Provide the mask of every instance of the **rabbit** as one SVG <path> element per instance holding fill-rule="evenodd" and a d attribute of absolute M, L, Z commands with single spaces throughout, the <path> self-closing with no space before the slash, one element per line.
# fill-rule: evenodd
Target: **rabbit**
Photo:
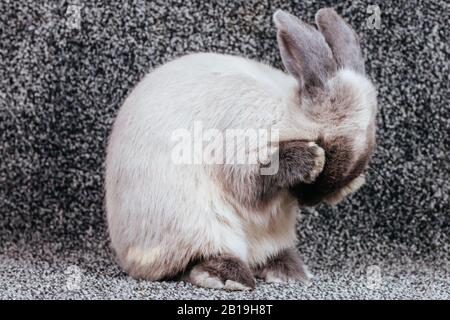
<path fill-rule="evenodd" d="M 241 57 L 210 53 L 197 53 L 180 57 L 157 68 L 145 76 L 132 91 L 118 112 L 107 144 L 105 182 L 105 203 L 110 242 L 122 269 L 133 277 L 152 281 L 172 279 L 183 280 L 202 287 L 230 290 L 250 290 L 255 288 L 256 279 L 284 283 L 292 281 L 309 282 L 312 277 L 297 251 L 296 220 L 301 207 L 325 202 L 336 203 L 364 184 L 364 173 L 375 145 L 375 119 L 377 104 L 375 87 L 366 76 L 358 38 L 350 26 L 331 7 L 317 11 L 315 18 L 316 28 L 279 9 L 273 16 L 281 58 L 287 73 L 262 63 Z M 232 128 L 248 128 L 278 131 L 263 147 L 250 142 L 249 153 L 264 149 L 263 156 L 257 162 L 246 165 L 230 163 L 178 163 L 174 154 L 174 132 L 193 133 L 197 122 L 207 129 L 222 133 Z M 261 170 L 271 167 L 277 161 L 276 170 L 268 175 Z M 237 147 L 243 149 L 243 141 L 239 141 Z"/>

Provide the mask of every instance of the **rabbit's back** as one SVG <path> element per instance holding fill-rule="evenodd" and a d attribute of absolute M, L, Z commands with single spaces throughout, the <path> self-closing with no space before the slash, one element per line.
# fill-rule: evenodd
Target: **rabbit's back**
<path fill-rule="evenodd" d="M 183 269 L 190 260 L 200 255 L 214 254 L 219 249 L 233 247 L 233 251 L 242 251 L 242 257 L 246 255 L 242 227 L 239 220 L 232 214 L 232 208 L 222 200 L 220 188 L 209 177 L 201 165 L 175 164 L 172 158 L 174 143 L 172 136 L 175 131 L 182 129 L 191 132 L 195 123 L 200 123 L 204 129 L 213 128 L 223 131 L 227 129 L 267 128 L 281 119 L 287 105 L 283 101 L 290 98 L 288 94 L 296 85 L 292 78 L 268 66 L 239 57 L 210 54 L 196 54 L 179 58 L 149 73 L 136 87 L 126 100 L 115 121 L 108 145 L 106 167 L 106 205 L 109 228 L 112 244 L 124 269 L 136 276 L 158 279 Z M 223 215 L 231 225 L 224 229 L 217 217 Z"/>

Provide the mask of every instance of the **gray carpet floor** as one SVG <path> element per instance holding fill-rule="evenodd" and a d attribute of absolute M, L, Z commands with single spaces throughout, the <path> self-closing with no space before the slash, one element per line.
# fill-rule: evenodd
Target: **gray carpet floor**
<path fill-rule="evenodd" d="M 446 1 L 281 1 L 276 0 L 222 1 L 179 0 L 161 1 L 60 1 L 2 0 L 0 7 L 0 299 L 77 299 L 126 298 L 158 299 L 195 298 L 352 299 L 450 299 L 450 240 L 450 189 L 449 30 L 448 26 L 449 6 Z M 152 68 L 186 53 L 204 51 L 236 54 L 260 60 L 281 68 L 271 15 L 279 7 L 312 22 L 317 9 L 331 5 L 351 23 L 361 37 L 368 75 L 376 84 L 379 94 L 378 143 L 366 184 L 359 192 L 336 207 L 322 205 L 301 212 L 298 225 L 299 249 L 316 277 L 310 287 L 297 283 L 282 285 L 260 283 L 254 292 L 227 292 L 195 288 L 185 283 L 135 281 L 119 270 L 109 249 L 103 210 L 103 167 L 106 139 L 118 108 L 140 78 Z M 379 5 L 381 24 L 374 27 L 370 5 Z"/>
<path fill-rule="evenodd" d="M 410 299 L 450 299 L 449 284 L 450 269 L 448 264 L 438 264 L 434 261 L 420 261 L 416 260 L 390 261 L 371 264 L 364 260 L 356 262 L 342 261 L 339 266 L 325 267 L 313 264 L 311 269 L 314 275 L 314 281 L 308 286 L 300 283 L 280 284 L 269 284 L 259 281 L 255 290 L 250 292 L 230 292 L 200 288 L 184 282 L 152 282 L 132 279 L 123 273 L 113 262 L 110 255 L 102 251 L 86 250 L 61 250 L 59 245 L 40 245 L 32 250 L 25 250 L 20 246 L 10 246 L 6 253 L 0 254 L 0 299 L 239 299 Z"/>

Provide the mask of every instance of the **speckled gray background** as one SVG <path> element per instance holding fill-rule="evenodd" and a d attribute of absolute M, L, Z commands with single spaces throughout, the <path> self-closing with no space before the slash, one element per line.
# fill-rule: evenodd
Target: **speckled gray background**
<path fill-rule="evenodd" d="M 449 97 L 449 5 L 444 1 L 271 1 L 267 0 L 237 1 L 142 1 L 19 1 L 1 0 L 0 8 L 0 298 L 355 298 L 449 298 L 449 192 L 450 124 Z M 286 286 L 261 284 L 253 293 L 230 293 L 195 288 L 185 283 L 152 283 L 132 280 L 122 273 L 115 264 L 108 246 L 104 219 L 102 181 L 106 139 L 118 108 L 140 78 L 153 67 L 189 52 L 208 51 L 237 54 L 256 59 L 281 67 L 271 16 L 276 9 L 283 8 L 311 22 L 316 11 L 324 6 L 332 6 L 349 21 L 361 36 L 367 71 L 379 91 L 378 144 L 366 186 L 358 193 L 334 208 L 325 205 L 303 212 L 299 224 L 300 250 L 318 279 L 309 288 L 296 283 Z M 368 5 L 378 4 L 381 10 L 381 28 L 368 28 Z M 81 24 L 71 24 L 69 3 L 81 5 Z"/>

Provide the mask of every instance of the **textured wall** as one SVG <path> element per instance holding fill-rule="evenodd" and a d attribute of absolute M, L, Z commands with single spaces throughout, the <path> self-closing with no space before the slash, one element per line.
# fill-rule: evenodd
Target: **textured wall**
<path fill-rule="evenodd" d="M 128 1 L 85 1 L 81 9 L 81 25 L 71 24 L 67 16 L 67 1 L 15 1 L 1 0 L 0 8 L 0 243 L 17 242 L 28 244 L 51 242 L 60 243 L 63 248 L 104 245 L 106 238 L 103 207 L 102 175 L 106 139 L 118 108 L 140 78 L 153 67 L 189 52 L 210 51 L 243 55 L 281 67 L 271 16 L 275 9 L 283 8 L 311 22 L 318 8 L 332 6 L 349 21 L 361 36 L 367 71 L 379 90 L 378 144 L 366 186 L 354 196 L 334 208 L 325 205 L 304 212 L 300 221 L 301 251 L 315 263 L 335 264 L 344 259 L 350 260 L 419 257 L 430 259 L 449 257 L 449 128 L 449 50 L 448 5 L 443 1 L 266 1 Z M 379 29 L 368 28 L 367 5 L 379 3 L 381 11 L 381 25 Z"/>

